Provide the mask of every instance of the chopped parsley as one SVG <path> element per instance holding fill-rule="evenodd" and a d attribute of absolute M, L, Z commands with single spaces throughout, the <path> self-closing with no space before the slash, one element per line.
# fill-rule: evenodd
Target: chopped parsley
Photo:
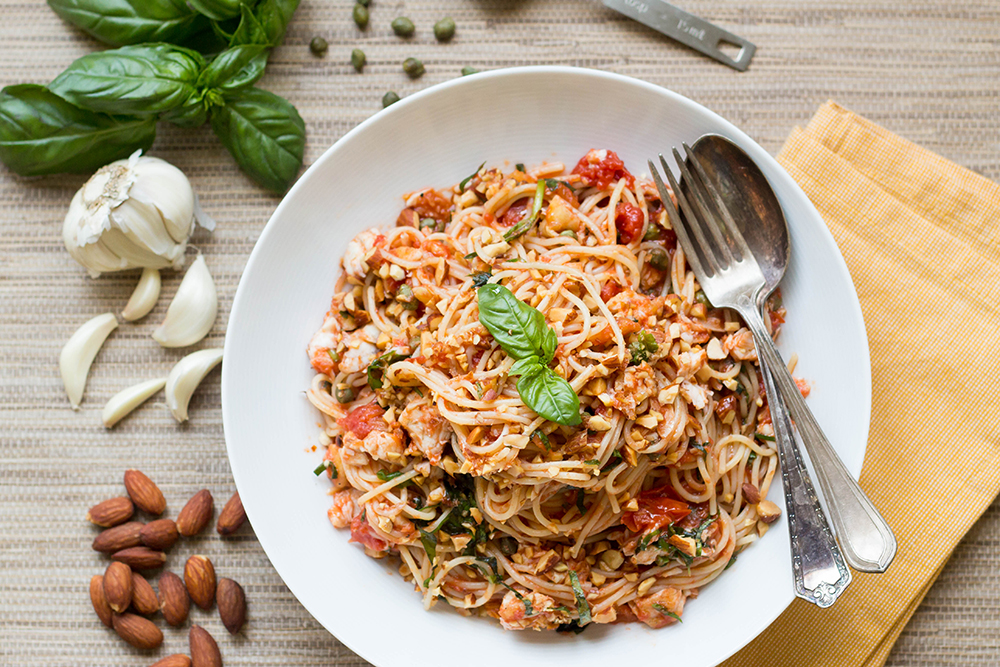
<path fill-rule="evenodd" d="M 627 346 L 630 356 L 629 365 L 636 365 L 649 359 L 650 355 L 658 350 L 658 344 L 652 334 L 642 329 L 636 336 L 635 340 Z"/>
<path fill-rule="evenodd" d="M 400 471 L 389 473 L 387 473 L 383 470 L 379 470 L 376 474 L 377 478 L 381 481 L 386 482 L 396 478 L 404 474 Z"/>

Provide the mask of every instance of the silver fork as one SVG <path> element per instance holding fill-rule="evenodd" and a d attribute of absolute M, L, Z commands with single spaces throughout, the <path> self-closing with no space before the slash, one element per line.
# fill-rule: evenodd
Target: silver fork
<path fill-rule="evenodd" d="M 684 150 L 692 156 L 693 173 L 675 147 L 673 156 L 692 196 L 690 200 L 682 192 L 662 154 L 658 157 L 684 216 L 675 207 L 654 163 L 649 161 L 650 170 L 679 241 L 702 289 L 714 306 L 731 308 L 739 314 L 752 332 L 758 353 L 769 366 L 783 365 L 756 306 L 758 294 L 765 288 L 765 278 L 745 240 L 688 146 L 683 144 Z M 822 607 L 829 607 L 851 582 L 851 575 L 822 508 L 794 436 L 788 415 L 782 412 L 772 414 L 782 476 L 791 544 L 794 589 L 797 596 Z"/>

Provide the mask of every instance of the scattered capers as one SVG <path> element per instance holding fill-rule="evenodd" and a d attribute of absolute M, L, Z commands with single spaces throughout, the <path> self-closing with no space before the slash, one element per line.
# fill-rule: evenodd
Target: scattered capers
<path fill-rule="evenodd" d="M 446 17 L 434 24 L 433 31 L 436 39 L 443 42 L 449 40 L 454 36 L 456 29 L 456 25 L 453 19 Z"/>
<path fill-rule="evenodd" d="M 504 555 L 509 557 L 518 551 L 518 543 L 516 539 L 510 536 L 505 535 L 499 539 L 499 548 Z"/>
<path fill-rule="evenodd" d="M 353 19 L 359 29 L 365 30 L 369 22 L 369 11 L 365 5 L 360 3 L 356 3 L 353 9 Z"/>
<path fill-rule="evenodd" d="M 356 70 L 360 72 L 366 63 L 366 57 L 364 52 L 360 49 L 354 49 L 351 53 L 351 63 Z"/>
<path fill-rule="evenodd" d="M 401 100 L 397 93 L 393 91 L 388 91 L 382 98 L 383 109 L 385 108 Z"/>
<path fill-rule="evenodd" d="M 649 241 L 658 239 L 660 236 L 660 229 L 657 224 L 651 223 L 648 228 L 643 237 L 643 241 Z"/>
<path fill-rule="evenodd" d="M 328 49 L 328 42 L 324 38 L 317 36 L 312 39 L 309 46 L 311 52 L 317 56 L 323 56 Z"/>
<path fill-rule="evenodd" d="M 402 64 L 403 71 L 412 78 L 417 78 L 424 74 L 425 68 L 420 60 L 411 57 L 404 60 Z"/>
<path fill-rule="evenodd" d="M 436 228 L 438 223 L 436 219 L 432 218 L 422 218 L 419 223 L 419 229 L 432 229 Z"/>
<path fill-rule="evenodd" d="M 704 305 L 708 308 L 713 308 L 712 304 L 703 290 L 698 290 L 695 294 L 695 298 L 696 302 Z"/>
<path fill-rule="evenodd" d="M 353 388 L 348 385 L 338 386 L 335 392 L 335 396 L 338 402 L 342 404 L 348 403 L 354 400 L 355 396 Z"/>
<path fill-rule="evenodd" d="M 575 240 L 578 239 L 576 232 L 572 230 L 565 230 L 560 232 L 559 236 L 571 238 Z"/>
<path fill-rule="evenodd" d="M 647 260 L 650 265 L 659 270 L 665 270 L 669 268 L 670 261 L 666 252 L 660 249 L 653 249 L 647 257 Z"/>
<path fill-rule="evenodd" d="M 475 68 L 470 66 L 466 66 L 461 69 L 461 75 L 466 76 L 478 73 L 480 71 Z"/>
<path fill-rule="evenodd" d="M 398 17 L 391 22 L 391 28 L 397 36 L 404 37 L 409 37 L 413 35 L 415 31 L 415 25 L 408 17 Z"/>

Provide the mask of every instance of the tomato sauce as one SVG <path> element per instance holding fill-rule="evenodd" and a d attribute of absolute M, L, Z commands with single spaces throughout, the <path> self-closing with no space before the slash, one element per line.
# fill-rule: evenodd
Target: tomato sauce
<path fill-rule="evenodd" d="M 502 215 L 497 220 L 500 225 L 506 227 L 510 227 L 521 221 L 527 213 L 529 206 L 532 202 L 532 198 L 521 198 L 512 203 Z"/>
<path fill-rule="evenodd" d="M 337 423 L 343 429 L 353 434 L 362 440 L 373 431 L 389 431 L 389 426 L 384 418 L 384 410 L 376 403 L 370 403 L 354 409 L 343 418 L 339 419 Z"/>
<path fill-rule="evenodd" d="M 386 541 L 376 535 L 370 525 L 365 518 L 363 514 L 359 514 L 352 519 L 350 528 L 351 534 L 350 542 L 357 542 L 374 551 L 383 551 L 387 549 L 389 545 Z"/>
<path fill-rule="evenodd" d="M 673 489 L 668 485 L 641 492 L 637 497 L 638 510 L 624 513 L 621 522 L 630 530 L 637 533 L 644 532 L 654 528 L 664 528 L 680 521 L 691 513 L 691 506 L 687 503 L 673 497 Z"/>
<path fill-rule="evenodd" d="M 642 211 L 637 207 L 627 202 L 618 202 L 615 214 L 615 224 L 618 231 L 619 243 L 628 244 L 637 238 L 642 231 L 644 222 Z"/>
<path fill-rule="evenodd" d="M 625 177 L 628 187 L 634 187 L 634 177 L 630 174 L 617 154 L 610 150 L 603 150 L 591 149 L 578 163 L 572 173 L 580 176 L 582 181 L 587 185 L 603 189 Z"/>

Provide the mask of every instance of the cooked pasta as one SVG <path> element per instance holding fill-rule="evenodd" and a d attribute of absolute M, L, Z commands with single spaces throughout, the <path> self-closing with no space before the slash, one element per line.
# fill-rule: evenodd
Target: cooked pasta
<path fill-rule="evenodd" d="M 328 315 L 307 349 L 316 374 L 307 395 L 323 416 L 326 457 L 318 469 L 332 480 L 330 519 L 374 558 L 398 557 L 398 570 L 422 595 L 426 608 L 442 600 L 462 613 L 493 616 L 507 629 L 573 629 L 592 623 L 635 622 L 658 628 L 679 621 L 686 601 L 733 563 L 736 553 L 763 535 L 778 509 L 765 499 L 777 466 L 771 423 L 751 335 L 732 311 L 713 308 L 697 285 L 651 181 L 631 175 L 613 151 L 591 150 L 569 174 L 559 162 L 508 171 L 482 167 L 458 186 L 409 193 L 394 228 L 365 230 L 349 243 Z M 514 319 L 492 322 L 485 295 L 498 298 Z M 768 311 L 775 335 L 785 311 L 773 302 Z"/>

